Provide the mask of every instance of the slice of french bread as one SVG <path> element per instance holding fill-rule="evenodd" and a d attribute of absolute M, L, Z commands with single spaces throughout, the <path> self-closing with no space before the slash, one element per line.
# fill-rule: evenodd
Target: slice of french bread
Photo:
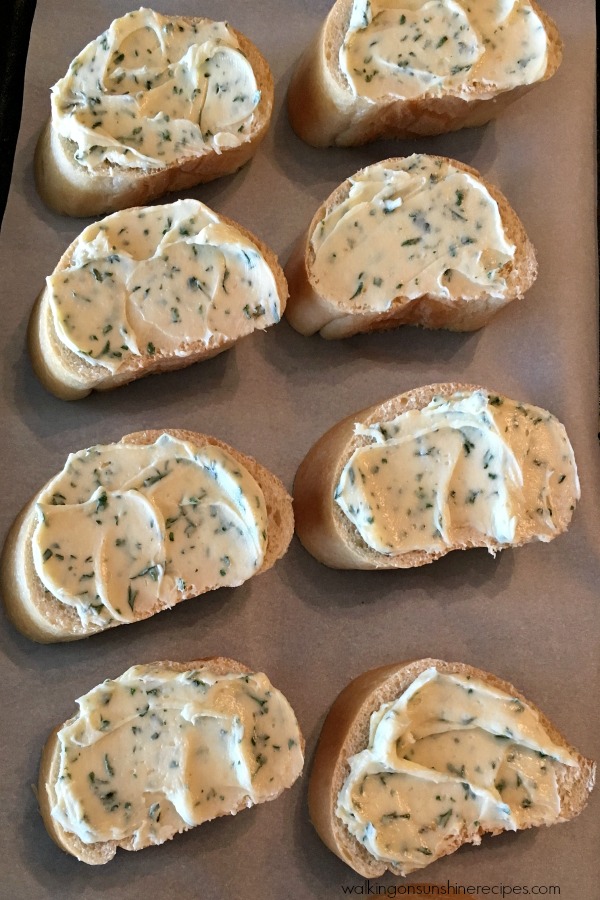
<path fill-rule="evenodd" d="M 75 640 L 123 624 L 113 619 L 107 624 L 83 623 L 76 609 L 60 601 L 44 586 L 36 571 L 32 547 L 32 538 L 38 522 L 37 502 L 44 491 L 45 486 L 32 499 L 19 514 L 8 533 L 0 560 L 0 586 L 7 615 L 17 629 L 34 641 L 48 643 Z M 256 481 L 263 493 L 267 516 L 267 544 L 262 564 L 255 575 L 270 569 L 285 553 L 293 534 L 293 515 L 291 498 L 278 478 L 252 458 L 243 454 L 217 438 L 181 429 L 165 429 L 137 432 L 124 436 L 119 443 L 127 445 L 151 445 L 164 433 L 200 449 L 204 446 L 220 448 L 233 457 Z M 134 612 L 133 620 L 138 621 L 195 595 L 184 582 L 172 604 L 156 603 L 153 608 Z M 207 590 L 216 588 L 217 583 Z"/>
<path fill-rule="evenodd" d="M 412 568 L 433 562 L 452 550 L 485 547 L 492 555 L 508 547 L 520 546 L 536 539 L 547 541 L 566 531 L 580 493 L 573 452 L 563 426 L 550 414 L 536 407 L 527 407 L 474 385 L 455 383 L 442 383 L 417 388 L 355 413 L 338 422 L 315 443 L 301 463 L 296 474 L 293 489 L 296 532 L 302 544 L 316 559 L 333 568 L 360 569 Z M 482 529 L 466 524 L 452 529 L 452 544 L 435 543 L 435 549 L 413 549 L 409 551 L 384 553 L 368 544 L 355 525 L 335 500 L 343 471 L 356 449 L 376 445 L 363 430 L 390 422 L 403 414 L 447 401 L 455 395 L 475 398 L 480 393 L 494 408 L 506 403 L 508 408 L 515 408 L 513 424 L 519 429 L 519 418 L 524 417 L 520 432 L 525 442 L 518 451 L 526 461 L 529 449 L 535 459 L 528 461 L 540 472 L 553 463 L 537 458 L 534 443 L 536 430 L 551 421 L 564 455 L 565 473 L 556 471 L 550 474 L 556 481 L 550 512 L 551 528 L 546 528 L 538 516 L 547 513 L 547 507 L 529 509 L 522 498 L 515 502 L 516 525 L 512 541 L 500 541 Z M 415 511 L 421 502 L 418 477 L 414 486 L 405 494 L 407 506 Z M 388 517 L 394 526 L 413 527 L 406 512 L 391 512 Z M 430 460 L 427 447 L 416 444 L 415 454 Z M 472 448 L 466 432 L 464 454 L 469 454 Z M 450 503 L 449 498 L 439 496 L 440 504 Z M 473 504 L 478 500 L 475 495 L 467 501 Z"/>
<path fill-rule="evenodd" d="M 76 274 L 84 269 L 96 273 L 95 289 L 108 299 L 117 287 L 113 277 L 105 277 L 98 269 L 114 267 L 111 254 L 124 255 L 123 247 L 111 244 L 105 254 L 98 259 L 92 254 L 85 264 L 74 263 L 74 256 L 93 244 L 104 230 L 118 231 L 117 222 L 130 236 L 126 243 L 144 241 L 143 231 L 148 218 L 160 216 L 168 222 L 179 214 L 187 221 L 195 216 L 209 222 L 211 226 L 222 227 L 225 241 L 237 240 L 271 270 L 273 296 L 258 296 L 255 289 L 241 279 L 232 297 L 231 285 L 208 296 L 202 288 L 202 278 L 209 278 L 199 260 L 188 270 L 193 273 L 184 285 L 173 286 L 168 254 L 178 245 L 171 242 L 160 251 L 154 245 L 146 249 L 143 256 L 132 254 L 137 265 L 154 264 L 157 253 L 164 257 L 160 303 L 156 308 L 163 317 L 161 325 L 151 316 L 149 322 L 159 336 L 152 342 L 138 342 L 138 352 L 124 356 L 116 371 L 102 364 L 103 358 L 91 363 L 82 352 L 76 352 L 66 343 L 56 327 L 56 312 L 52 303 L 52 289 L 47 285 L 38 296 L 31 312 L 28 330 L 29 353 L 35 373 L 46 389 L 62 399 L 69 400 L 84 398 L 93 390 L 109 390 L 145 376 L 186 367 L 227 350 L 240 338 L 256 329 L 263 330 L 278 321 L 285 308 L 288 292 L 286 279 L 274 252 L 247 229 L 196 201 L 189 199 L 157 207 L 138 207 L 113 214 L 86 228 L 69 246 L 60 259 L 50 278 L 58 280 L 74 266 Z M 208 338 L 180 331 L 180 309 L 204 304 L 202 316 L 198 316 L 198 329 L 204 328 L 206 319 L 216 307 L 217 297 L 221 304 L 228 301 L 232 308 L 226 331 L 208 330 Z M 130 285 L 124 281 L 118 283 L 118 288 L 127 291 L 125 314 L 129 320 L 129 305 L 157 287 Z M 165 328 L 162 307 L 171 308 L 171 324 L 166 326 L 178 340 L 170 339 L 170 346 L 160 344 L 160 327 Z M 93 304 L 81 301 L 78 310 L 79 322 L 98 314 Z M 228 244 L 203 243 L 200 239 L 191 245 L 194 250 L 228 250 Z M 95 345 L 98 349 L 108 337 L 119 336 L 112 324 L 106 324 L 111 334 L 101 334 Z M 236 333 L 232 326 L 237 314 L 241 324 Z M 181 245 L 190 238 L 181 237 Z M 122 348 L 116 352 L 121 357 Z"/>
<path fill-rule="evenodd" d="M 285 268 L 291 294 L 284 315 L 295 329 L 306 336 L 318 332 L 326 339 L 344 338 L 358 333 L 388 329 L 407 324 L 433 329 L 443 328 L 454 331 L 471 331 L 483 327 L 501 309 L 515 299 L 521 299 L 534 282 L 537 275 L 537 263 L 534 248 L 520 220 L 503 194 L 470 166 L 443 157 L 416 155 L 406 158 L 391 158 L 367 167 L 341 184 L 319 207 L 306 232 L 297 243 Z M 361 290 L 357 295 L 354 284 L 343 298 L 335 279 L 327 280 L 316 271 L 315 241 L 322 223 L 330 216 L 337 217 L 359 179 L 375 179 L 381 170 L 403 174 L 416 170 L 419 177 L 430 170 L 436 178 L 457 184 L 462 173 L 476 180 L 491 209 L 496 203 L 502 232 L 481 238 L 475 222 L 466 222 L 464 206 L 469 184 L 449 196 L 439 195 L 437 208 L 427 211 L 425 204 L 436 202 L 424 196 L 424 212 L 419 214 L 413 204 L 402 204 L 388 215 L 385 201 L 371 202 L 369 217 L 360 218 L 361 262 L 358 269 L 370 264 L 371 270 L 358 283 Z M 452 214 L 459 218 L 463 242 L 471 241 L 482 259 L 492 248 L 485 245 L 485 240 L 501 240 L 514 247 L 513 255 L 500 263 L 490 254 L 490 264 L 477 263 L 480 282 L 486 274 L 490 279 L 487 283 L 459 283 L 457 289 L 443 274 L 452 272 L 456 263 Z M 409 276 L 407 267 L 413 264 L 401 255 L 414 249 L 403 245 L 419 241 L 428 241 L 427 249 L 414 248 L 420 255 L 420 267 L 423 272 L 435 265 L 439 266 L 439 284 L 428 291 L 419 290 L 417 278 Z M 386 305 L 374 303 L 368 298 L 380 292 L 372 285 L 373 273 L 384 271 L 389 285 Z M 351 268 L 353 251 L 340 244 L 335 265 Z M 353 207 L 343 214 L 350 220 Z M 455 194 L 460 205 L 452 208 L 448 202 L 456 203 Z M 364 231 L 372 221 L 372 233 Z M 365 248 L 369 249 L 370 257 L 365 257 Z"/>
<path fill-rule="evenodd" d="M 380 138 L 408 139 L 428 135 L 435 135 L 484 124 L 496 117 L 509 105 L 532 88 L 534 84 L 526 84 L 508 89 L 472 78 L 446 87 L 442 93 L 425 92 L 417 97 L 407 99 L 389 94 L 374 100 L 355 92 L 340 65 L 340 51 L 346 39 L 353 10 L 354 0 L 336 0 L 319 31 L 298 62 L 289 87 L 287 102 L 291 125 L 300 138 L 316 147 L 360 145 Z M 555 73 L 562 59 L 562 42 L 555 24 L 534 0 L 530 0 L 529 5 L 541 19 L 547 35 L 548 48 L 545 72 L 539 80 L 544 82 Z M 400 16 L 403 10 L 397 4 L 392 4 Z"/>
<path fill-rule="evenodd" d="M 57 736 L 61 730 L 76 720 L 77 715 L 53 731 L 44 746 L 39 769 L 37 797 L 41 814 L 48 833 L 61 849 L 90 865 L 100 865 L 109 862 L 115 855 L 118 848 L 132 851 L 163 842 L 148 840 L 143 846 L 135 845 L 133 837 L 120 840 L 86 843 L 76 834 L 67 830 L 51 813 L 56 801 L 56 786 L 61 764 L 61 746 Z M 185 662 L 160 661 L 138 668 L 149 671 L 158 669 L 178 673 L 192 672 L 199 676 L 204 668 L 217 676 L 252 674 L 252 670 L 240 662 L 224 657 L 212 657 Z M 281 782 L 272 785 L 268 800 L 274 799 L 293 783 L 302 772 L 297 768 L 288 766 L 289 771 L 284 771 Z M 250 805 L 247 798 L 243 798 L 236 806 L 218 815 L 233 815 Z M 294 738 L 303 756 L 305 742 L 296 722 L 296 733 Z M 182 827 L 181 831 L 189 830 L 192 826 Z M 281 753 L 290 752 L 286 746 Z M 120 758 L 119 763 L 124 764 L 124 760 Z"/>
<path fill-rule="evenodd" d="M 107 163 L 97 171 L 90 172 L 76 160 L 77 146 L 75 142 L 60 135 L 50 117 L 41 133 L 35 153 L 35 174 L 37 187 L 41 197 L 50 208 L 62 214 L 81 217 L 103 214 L 133 206 L 143 205 L 169 192 L 180 191 L 234 173 L 253 157 L 268 131 L 273 107 L 274 87 L 272 74 L 267 62 L 254 44 L 240 32 L 228 24 L 228 29 L 236 38 L 241 52 L 251 64 L 260 96 L 252 121 L 244 136 L 244 140 L 235 146 L 223 146 L 216 150 L 209 146 L 201 154 L 194 156 L 184 155 L 160 168 L 127 168 Z M 175 25 L 179 22 L 196 27 L 212 23 L 206 17 L 169 17 L 169 23 Z"/>
<path fill-rule="evenodd" d="M 496 676 L 462 663 L 427 658 L 384 666 L 364 673 L 351 682 L 337 697 L 326 718 L 314 757 L 308 792 L 310 817 L 319 835 L 330 850 L 357 872 L 367 878 L 377 878 L 389 870 L 398 875 L 405 874 L 401 868 L 378 860 L 353 836 L 336 813 L 338 797 L 350 770 L 348 759 L 368 748 L 371 716 L 385 704 L 396 700 L 425 671 L 433 667 L 439 672 L 479 679 L 491 688 L 501 691 L 520 701 L 539 715 L 539 722 L 552 742 L 572 755 L 577 765 L 557 765 L 557 789 L 560 805 L 555 822 L 565 822 L 580 814 L 586 805 L 595 780 L 595 763 L 581 755 L 560 733 L 550 720 L 512 685 Z M 485 833 L 497 834 L 504 830 L 480 828 L 470 832 L 465 831 L 448 837 L 439 853 L 428 862 L 452 853 L 465 843 L 478 844 Z M 520 827 L 527 828 L 533 825 L 527 822 Z M 400 802 L 407 802 L 407 798 L 398 798 Z"/>

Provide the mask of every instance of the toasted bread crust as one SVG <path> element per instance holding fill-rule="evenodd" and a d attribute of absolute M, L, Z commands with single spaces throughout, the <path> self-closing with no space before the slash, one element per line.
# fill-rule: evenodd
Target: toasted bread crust
<path fill-rule="evenodd" d="M 549 719 L 511 684 L 493 675 L 465 664 L 428 658 L 384 666 L 364 673 L 350 683 L 337 697 L 326 718 L 315 753 L 308 791 L 309 813 L 314 826 L 324 843 L 339 857 L 357 872 L 367 878 L 379 877 L 387 871 L 402 875 L 395 867 L 376 860 L 350 833 L 336 816 L 337 798 L 349 772 L 348 759 L 368 746 L 370 715 L 385 703 L 399 697 L 422 672 L 434 665 L 440 672 L 472 676 L 521 700 L 539 713 L 541 724 L 553 742 L 564 748 L 576 758 L 578 766 L 575 770 L 565 766 L 560 771 L 558 785 L 560 808 L 557 823 L 576 817 L 584 809 L 595 780 L 595 763 L 581 755 L 560 733 Z M 449 855 L 464 843 L 464 839 L 456 838 L 448 844 L 443 855 Z M 481 828 L 472 843 L 477 843 L 484 833 L 498 834 L 501 830 L 487 831 Z"/>
<path fill-rule="evenodd" d="M 229 349 L 240 339 L 211 336 L 208 344 L 198 341 L 186 344 L 187 355 L 170 351 L 156 350 L 152 356 L 145 351 L 134 357 L 115 374 L 104 367 L 88 363 L 63 344 L 57 334 L 50 305 L 48 288 L 44 287 L 36 299 L 29 320 L 27 336 L 29 354 L 35 374 L 46 389 L 61 399 L 74 400 L 86 397 L 94 390 L 101 391 L 110 390 L 148 375 L 185 368 L 197 362 L 211 358 Z M 284 273 L 274 252 L 250 231 L 226 216 L 219 214 L 219 221 L 235 229 L 257 247 L 273 274 L 282 315 L 285 309 L 288 297 L 288 286 Z M 64 270 L 70 266 L 73 253 L 79 241 L 79 235 L 64 252 L 57 265 L 53 274 Z"/>
<path fill-rule="evenodd" d="M 535 84 L 501 90 L 480 86 L 470 87 L 466 98 L 459 96 L 460 91 L 456 87 L 440 97 L 423 96 L 412 100 L 385 99 L 375 102 L 353 94 L 346 78 L 339 66 L 339 52 L 349 24 L 353 0 L 337 0 L 314 39 L 300 59 L 292 77 L 287 98 L 288 114 L 293 129 L 302 140 L 316 147 L 359 145 L 382 138 L 410 139 L 423 136 L 435 135 L 482 125 L 495 118 L 509 105 L 532 88 Z M 548 64 L 542 81 L 549 79 L 557 70 L 562 58 L 562 42 L 555 23 L 533 0 L 529 1 L 544 25 L 548 38 Z"/>
<path fill-rule="evenodd" d="M 42 751 L 38 780 L 38 803 L 45 826 L 50 836 L 61 849 L 89 865 L 101 865 L 111 860 L 119 847 L 131 851 L 145 848 L 134 848 L 132 839 L 120 841 L 110 841 L 88 845 L 83 842 L 75 835 L 66 831 L 51 815 L 55 797 L 54 789 L 60 765 L 60 745 L 57 739 L 58 732 L 64 727 L 72 722 L 73 717 L 53 730 Z M 237 661 L 223 657 L 211 657 L 184 662 L 162 661 L 150 663 L 148 667 L 159 667 L 178 672 L 182 672 L 208 665 L 218 675 L 233 673 L 249 673 L 254 670 Z M 246 806 L 241 802 L 236 808 L 231 810 L 229 814 L 234 815 Z M 305 742 L 301 734 L 301 750 L 304 752 Z M 191 830 L 183 827 L 182 831 Z"/>
<path fill-rule="evenodd" d="M 484 547 L 494 553 L 507 547 L 477 532 L 463 533 L 461 543 L 435 552 L 413 551 L 395 556 L 386 556 L 369 548 L 332 498 L 342 470 L 352 453 L 364 440 L 354 436 L 354 426 L 356 422 L 366 425 L 388 420 L 410 409 L 421 409 L 428 405 L 435 396 L 447 397 L 458 391 L 469 392 L 486 389 L 476 385 L 456 383 L 432 384 L 415 389 L 350 415 L 335 425 L 314 444 L 301 463 L 295 477 L 293 491 L 296 533 L 304 547 L 318 560 L 330 567 L 344 569 L 375 569 L 412 568 L 430 563 L 454 550 Z M 566 503 L 555 509 L 553 521 L 559 534 L 566 530 L 572 515 L 574 498 L 568 498 Z M 535 534 L 530 526 L 518 524 L 514 543 L 509 546 L 516 547 L 535 539 Z"/>
<path fill-rule="evenodd" d="M 273 78 L 268 63 L 254 44 L 235 28 L 228 26 L 238 41 L 241 50 L 251 63 L 261 97 L 255 112 L 249 139 L 236 147 L 226 148 L 219 154 L 211 151 L 196 157 L 185 158 L 160 169 L 143 171 L 106 166 L 106 173 L 90 173 L 74 159 L 75 144 L 58 135 L 49 118 L 40 136 L 36 149 L 34 164 L 37 189 L 44 202 L 56 212 L 77 217 L 105 214 L 129 207 L 143 205 L 169 192 L 178 191 L 234 173 L 252 158 L 266 134 L 270 124 L 274 94 Z M 209 20 L 204 17 L 178 17 L 188 23 L 201 24 Z"/>
<path fill-rule="evenodd" d="M 43 487 L 23 509 L 9 530 L 0 559 L 0 586 L 7 616 L 17 629 L 32 640 L 43 643 L 77 640 L 125 623 L 113 622 L 105 626 L 83 626 L 76 611 L 57 600 L 44 587 L 35 571 L 31 546 L 32 537 L 36 524 L 36 504 Z M 198 446 L 213 445 L 227 451 L 245 467 L 260 485 L 265 498 L 268 520 L 268 540 L 265 558 L 258 574 L 268 570 L 284 555 L 293 535 L 294 524 L 291 499 L 280 480 L 251 457 L 241 453 L 217 438 L 181 429 L 164 429 L 138 432 L 122 437 L 120 443 L 144 445 L 153 443 L 161 434 L 166 433 L 178 439 L 191 442 Z M 135 621 L 139 621 L 166 609 L 158 603 L 155 608 L 138 615 Z M 177 603 L 194 595 L 188 594 L 178 598 Z"/>
<path fill-rule="evenodd" d="M 496 187 L 485 181 L 476 169 L 457 161 L 443 157 L 431 156 L 432 160 L 439 160 L 478 179 L 497 203 L 506 238 L 516 248 L 514 259 L 504 267 L 501 274 L 506 279 L 506 291 L 503 297 L 493 296 L 483 290 L 476 299 L 457 298 L 445 299 L 426 294 L 414 300 L 402 295 L 396 296 L 388 310 L 354 309 L 352 303 L 341 304 L 320 293 L 319 283 L 313 273 L 315 254 L 311 244 L 311 238 L 319 222 L 346 199 L 352 186 L 348 178 L 320 205 L 306 232 L 297 243 L 285 268 L 290 294 L 285 317 L 295 329 L 306 336 L 319 332 L 323 338 L 332 339 L 349 337 L 358 333 L 391 329 L 403 325 L 416 325 L 430 329 L 444 328 L 453 331 L 472 331 L 483 327 L 502 308 L 515 299 L 521 299 L 537 277 L 537 263 L 534 248 L 526 233 L 525 228 L 505 197 Z M 393 167 L 399 162 L 399 158 L 390 158 L 377 164 Z"/>

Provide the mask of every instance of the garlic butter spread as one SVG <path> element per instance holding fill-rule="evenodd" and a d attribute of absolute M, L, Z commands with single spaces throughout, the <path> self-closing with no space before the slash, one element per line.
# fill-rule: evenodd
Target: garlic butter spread
<path fill-rule="evenodd" d="M 225 450 L 210 444 L 199 447 L 163 433 L 153 445 L 116 444 L 95 446 L 70 455 L 63 471 L 46 486 L 37 503 L 38 520 L 32 539 L 35 570 L 46 589 L 59 601 L 76 610 L 83 625 L 107 625 L 112 621 L 129 622 L 183 599 L 222 586 L 238 586 L 260 569 L 266 551 L 268 519 L 263 492 L 251 474 Z"/>
<path fill-rule="evenodd" d="M 149 9 L 141 8 L 113 21 L 107 31 L 86 46 L 72 62 L 67 73 L 52 89 L 52 122 L 59 135 L 76 143 L 75 160 L 92 173 L 107 165 L 146 170 L 162 168 L 174 162 L 240 145 L 250 138 L 255 110 L 260 100 L 256 79 L 250 63 L 239 48 L 237 39 L 226 23 L 206 21 L 194 24 L 182 18 L 165 17 Z"/>
<path fill-rule="evenodd" d="M 319 292 L 334 302 L 351 304 L 353 309 L 387 310 L 397 296 L 415 299 L 427 294 L 440 299 L 471 299 L 486 295 L 504 298 L 507 287 L 502 268 L 514 259 L 515 246 L 507 241 L 498 205 L 481 182 L 442 159 L 421 155 L 414 155 L 405 159 L 369 166 L 349 179 L 351 185 L 347 198 L 331 209 L 317 225 L 311 237 L 311 246 L 315 254 L 311 269 L 313 279 L 319 284 Z"/>
<path fill-rule="evenodd" d="M 251 240 L 199 201 L 188 199 L 165 205 L 130 209 L 115 213 L 86 228 L 75 242 L 66 268 L 61 268 L 47 279 L 47 291 L 55 329 L 60 341 L 87 363 L 116 372 L 140 355 L 171 354 L 183 357 L 197 351 L 199 344 L 210 349 L 228 339 L 236 339 L 280 321 L 280 300 L 272 270 Z"/>
<path fill-rule="evenodd" d="M 339 63 L 353 93 L 372 101 L 385 97 L 411 99 L 423 96 L 436 97 L 447 92 L 467 98 L 473 89 L 503 91 L 542 80 L 546 71 L 548 55 L 548 41 L 543 23 L 531 5 L 521 0 L 398 0 L 354 0 L 348 30 L 340 49 Z"/>
<path fill-rule="evenodd" d="M 368 546 L 378 552 L 391 556 L 414 551 L 438 552 L 480 535 L 499 544 L 510 544 L 523 533 L 547 542 L 557 534 L 553 509 L 567 498 L 579 498 L 579 482 L 572 448 L 563 426 L 547 411 L 477 390 L 436 397 L 424 408 L 406 411 L 392 420 L 354 428 L 363 441 L 344 466 L 333 498 Z"/>
<path fill-rule="evenodd" d="M 303 756 L 297 721 L 287 700 L 262 673 L 216 675 L 209 666 L 181 673 L 154 666 L 135 666 L 116 679 L 106 681 L 78 700 L 79 714 L 59 731 L 60 767 L 54 789 L 53 817 L 65 830 L 78 836 L 85 843 L 132 838 L 133 849 L 166 841 L 175 834 L 206 821 L 270 799 L 292 785 L 302 770 Z"/>
<path fill-rule="evenodd" d="M 350 772 L 338 796 L 336 815 L 375 858 L 396 864 L 405 873 L 422 868 L 444 853 L 444 846 L 465 839 L 479 843 L 478 830 L 515 830 L 526 825 L 548 824 L 556 820 L 560 807 L 556 777 L 558 767 L 577 765 L 567 750 L 554 744 L 540 723 L 538 713 L 520 700 L 469 676 L 443 674 L 432 668 L 423 672 L 398 699 L 382 705 L 371 717 L 368 747 L 349 759 Z"/>

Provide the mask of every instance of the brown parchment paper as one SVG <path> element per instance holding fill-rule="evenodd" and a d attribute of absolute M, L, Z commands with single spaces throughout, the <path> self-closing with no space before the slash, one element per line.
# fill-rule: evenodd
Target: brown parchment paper
<path fill-rule="evenodd" d="M 276 82 L 276 106 L 270 134 L 254 160 L 239 174 L 188 192 L 251 229 L 274 248 L 283 262 L 324 196 L 359 167 L 386 157 L 420 150 L 452 156 L 476 167 L 509 197 L 538 250 L 540 276 L 524 302 L 512 305 L 481 333 L 465 335 L 407 329 L 335 342 L 300 337 L 284 322 L 223 355 L 189 369 L 68 404 L 47 394 L 33 376 L 25 348 L 26 325 L 33 300 L 65 248 L 88 222 L 60 217 L 45 209 L 36 194 L 31 166 L 36 138 L 49 109 L 49 89 L 81 47 L 131 7 L 123 0 L 39 0 L 31 37 L 23 116 L 11 190 L 0 242 L 1 301 L 0 358 L 1 538 L 22 505 L 63 463 L 67 452 L 146 427 L 176 426 L 212 433 L 261 460 L 291 487 L 296 467 L 315 438 L 340 417 L 413 386 L 440 380 L 466 380 L 550 409 L 566 424 L 575 448 L 584 494 L 568 534 L 554 541 L 503 553 L 495 560 L 482 551 L 454 554 L 433 565 L 410 572 L 355 573 L 331 571 L 314 561 L 294 539 L 287 556 L 270 572 L 235 590 L 222 590 L 142 623 L 73 644 L 38 646 L 16 633 L 0 612 L 0 660 L 2 689 L 0 895 L 7 898 L 120 898 L 313 898 L 343 896 L 344 885 L 366 893 L 366 883 L 324 848 L 307 819 L 305 777 L 276 802 L 201 827 L 161 847 L 134 854 L 121 852 L 109 866 L 90 868 L 59 852 L 45 833 L 32 790 L 42 745 L 51 729 L 75 712 L 74 699 L 104 679 L 140 662 L 226 654 L 265 671 L 292 702 L 307 740 L 307 770 L 326 711 L 341 688 L 361 671 L 387 662 L 429 655 L 472 663 L 511 681 L 542 708 L 573 743 L 588 756 L 600 755 L 598 449 L 596 440 L 598 319 L 595 227 L 594 6 L 591 0 L 544 0 L 565 41 L 565 57 L 558 74 L 484 128 L 417 142 L 384 142 L 353 150 L 314 150 L 300 143 L 289 127 L 282 102 L 293 65 L 329 8 L 326 0 L 162 1 L 161 11 L 227 19 L 256 42 L 271 64 Z M 467 848 L 408 880 L 455 884 L 528 888 L 558 886 L 562 900 L 600 898 L 600 802 L 597 790 L 587 810 L 574 823 L 485 840 L 481 848 Z M 389 891 L 406 883 L 388 877 L 379 883 Z"/>

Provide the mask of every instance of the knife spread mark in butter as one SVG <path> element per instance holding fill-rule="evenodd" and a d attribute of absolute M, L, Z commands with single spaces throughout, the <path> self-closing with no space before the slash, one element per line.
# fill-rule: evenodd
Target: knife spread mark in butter
<path fill-rule="evenodd" d="M 67 831 L 76 835 L 85 843 L 132 839 L 132 849 L 167 840 L 175 834 L 212 819 L 272 799 L 295 781 L 304 766 L 301 739 L 294 712 L 285 697 L 273 687 L 263 673 L 217 675 L 207 666 L 183 673 L 155 666 L 134 666 L 117 679 L 106 681 L 78 700 L 79 713 L 59 731 L 60 761 L 51 816 Z"/>
<path fill-rule="evenodd" d="M 509 546 L 525 534 L 547 542 L 557 534 L 553 510 L 563 497 L 579 498 L 579 484 L 573 451 L 563 426 L 547 411 L 476 390 L 433 399 L 425 408 L 406 411 L 390 421 L 355 427 L 355 433 L 364 439 L 345 465 L 333 497 L 370 549 L 391 556 L 416 551 L 435 553 L 478 537 Z"/>
<path fill-rule="evenodd" d="M 446 92 L 468 99 L 472 91 L 504 91 L 541 80 L 546 72 L 548 57 L 548 39 L 543 23 L 531 5 L 523 0 L 492 0 L 476 3 L 465 0 L 354 0 L 348 29 L 339 54 L 340 67 L 355 95 L 374 101 L 387 96 L 400 99 L 412 99 L 424 96 L 437 97 Z"/>
<path fill-rule="evenodd" d="M 268 519 L 263 492 L 253 477 L 229 452 L 210 444 L 199 447 L 164 434 L 152 445 L 117 444 L 96 446 L 70 455 L 63 471 L 50 482 L 39 498 L 32 550 L 36 572 L 45 587 L 56 599 L 77 611 L 83 625 L 108 625 L 111 621 L 130 622 L 189 597 L 223 586 L 239 586 L 261 568 L 267 544 Z"/>
<path fill-rule="evenodd" d="M 114 166 L 143 170 L 160 169 L 172 163 L 237 146 L 250 139 L 255 110 L 260 100 L 260 92 L 250 63 L 241 51 L 236 37 L 224 22 L 191 23 L 182 18 L 165 17 L 149 9 L 141 8 L 113 21 L 107 31 L 86 46 L 72 62 L 67 73 L 52 89 L 52 122 L 59 135 L 77 144 L 75 160 L 91 172 Z"/>
<path fill-rule="evenodd" d="M 405 159 L 369 166 L 349 179 L 351 185 L 347 198 L 332 208 L 316 226 L 310 241 L 315 257 L 310 271 L 321 295 L 348 308 L 349 300 L 355 310 L 388 310 L 397 296 L 414 299 L 427 295 L 447 300 L 459 297 L 467 300 L 485 295 L 504 298 L 507 289 L 504 266 L 515 258 L 515 246 L 507 241 L 497 202 L 480 181 L 443 159 L 421 155 L 414 155 Z"/>
<path fill-rule="evenodd" d="M 166 205 L 131 209 L 115 213 L 85 229 L 71 248 L 68 264 L 46 279 L 49 302 L 58 339 L 84 361 L 115 373 L 141 356 L 168 354 L 185 357 L 202 346 L 209 350 L 227 340 L 236 340 L 258 329 L 264 329 L 280 320 L 280 301 L 273 272 L 251 240 L 200 202 L 188 199 Z"/>
<path fill-rule="evenodd" d="M 444 854 L 445 849 L 466 838 L 479 844 L 479 830 L 509 830 L 555 822 L 560 808 L 556 776 L 562 767 L 577 765 L 567 750 L 554 744 L 540 723 L 538 713 L 520 700 L 469 676 L 441 673 L 432 667 L 422 673 L 398 699 L 384 704 L 371 716 L 368 747 L 348 760 L 350 771 L 338 797 L 336 814 L 373 857 L 396 865 L 405 874 L 425 866 Z"/>

